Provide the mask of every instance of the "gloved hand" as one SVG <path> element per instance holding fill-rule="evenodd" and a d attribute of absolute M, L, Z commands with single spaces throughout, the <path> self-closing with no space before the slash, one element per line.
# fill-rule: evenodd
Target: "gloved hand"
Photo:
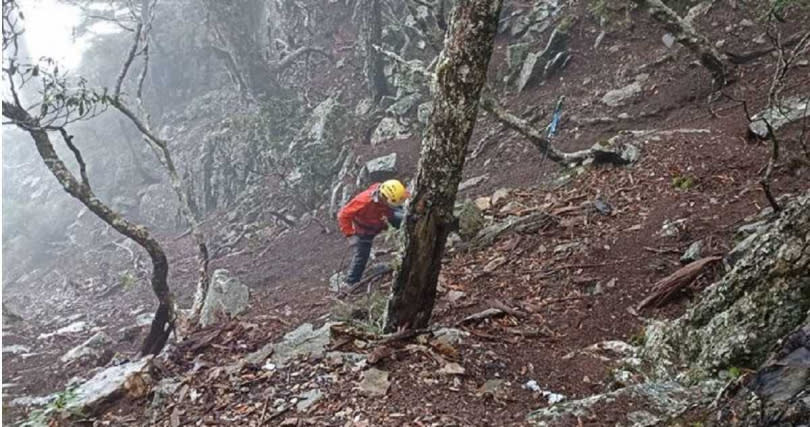
<path fill-rule="evenodd" d="M 350 246 L 355 246 L 359 241 L 359 237 L 357 234 L 353 234 L 349 236 L 348 235 L 347 240 Z"/>

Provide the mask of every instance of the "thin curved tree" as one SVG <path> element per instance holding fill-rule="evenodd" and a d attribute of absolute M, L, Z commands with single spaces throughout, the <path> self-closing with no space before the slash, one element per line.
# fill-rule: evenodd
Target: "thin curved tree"
<path fill-rule="evenodd" d="M 78 200 L 103 221 L 128 238 L 136 242 L 149 254 L 152 264 L 151 286 L 159 302 L 150 330 L 141 347 L 141 354 L 158 354 L 164 347 L 175 325 L 174 297 L 167 283 L 169 265 L 164 251 L 145 226 L 129 221 L 100 200 L 93 192 L 83 156 L 67 130 L 67 126 L 77 121 L 89 119 L 104 111 L 112 100 L 104 90 L 100 92 L 87 89 L 83 80 L 69 81 L 52 60 L 46 60 L 30 64 L 18 60 L 22 34 L 22 16 L 15 0 L 3 0 L 3 72 L 5 88 L 2 103 L 3 124 L 15 126 L 28 134 L 32 139 L 39 154 L 46 166 L 67 193 Z M 51 135 L 58 135 L 73 155 L 79 170 L 78 176 L 68 168 L 57 152 L 51 139 Z M 32 102 L 25 102 L 25 94 L 34 93 L 30 85 L 35 81 L 41 81 L 39 89 L 41 97 Z"/>

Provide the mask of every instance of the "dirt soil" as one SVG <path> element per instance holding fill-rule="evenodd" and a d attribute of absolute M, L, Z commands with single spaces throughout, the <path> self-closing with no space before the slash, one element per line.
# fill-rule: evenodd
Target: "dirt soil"
<path fill-rule="evenodd" d="M 250 311 L 191 337 L 219 328 L 219 335 L 194 352 L 182 343 L 173 347 L 158 374 L 182 378 L 184 390 L 153 411 L 148 398 L 118 403 L 100 417 L 101 425 L 450 425 L 524 425 L 527 412 L 549 405 L 547 397 L 524 386 L 534 379 L 541 389 L 573 399 L 615 388 L 614 364 L 581 349 L 607 339 L 633 342 L 643 335 L 644 318 L 671 318 L 680 314 L 698 289 L 710 283 L 721 270 L 708 270 L 688 290 L 664 307 L 636 312 L 633 308 L 649 294 L 652 284 L 681 267 L 679 257 L 694 240 L 704 241 L 703 256 L 726 254 L 736 228 L 768 206 L 757 180 L 770 152 L 767 144 L 746 137 L 747 120 L 740 102 L 711 96 L 710 76 L 683 48 L 665 48 L 660 31 L 647 15 L 634 10 L 631 24 L 616 22 L 596 49 L 593 43 L 601 29 L 577 2 L 571 42 L 573 57 L 561 76 L 523 93 L 502 98 L 516 114 L 544 109 L 546 118 L 558 96 L 565 95 L 564 118 L 555 142 L 564 151 L 585 148 L 622 130 L 666 130 L 641 138 L 642 160 L 630 167 L 589 168 L 562 186 L 552 184 L 560 170 L 520 137 L 482 114 L 470 144 L 470 152 L 483 143 L 481 153 L 467 161 L 464 178 L 489 174 L 488 180 L 461 193 L 460 197 L 490 196 L 497 188 L 511 189 L 507 198 L 484 212 L 495 219 L 541 211 L 554 215 L 553 225 L 532 233 L 505 233 L 492 246 L 473 251 L 451 246 L 445 257 L 433 323 L 438 327 L 456 327 L 470 334 L 459 343 L 443 347 L 409 339 L 384 345 L 389 353 L 374 366 L 389 373 L 390 386 L 384 396 L 367 396 L 357 390 L 364 370 L 322 359 L 297 360 L 280 370 L 244 369 L 235 384 L 215 368 L 227 366 L 307 321 L 323 325 L 336 304 L 327 279 L 347 263 L 347 245 L 329 217 L 277 235 L 257 235 L 211 265 L 227 269 L 252 289 Z M 113 354 L 89 364 L 65 367 L 57 358 L 89 337 L 94 329 L 40 340 L 38 336 L 81 319 L 118 340 L 112 350 L 124 358 L 133 357 L 146 329 L 123 335 L 138 314 L 150 311 L 154 303 L 143 279 L 137 286 L 103 296 L 76 289 L 70 305 L 54 308 L 59 317 L 43 314 L 34 322 L 3 326 L 4 346 L 19 344 L 31 347 L 27 355 L 3 354 L 3 422 L 19 421 L 28 409 L 7 404 L 14 396 L 40 396 L 62 389 L 70 378 L 107 363 Z M 755 47 L 750 41 L 760 28 L 742 29 L 738 24 L 746 11 L 713 10 L 698 23 L 712 40 L 726 39 L 729 50 L 741 51 Z M 191 238 L 160 235 L 172 259 L 171 283 L 182 304 L 188 305 L 196 269 Z M 755 112 L 765 103 L 763 88 L 772 76 L 768 57 L 737 69 L 737 81 L 724 90 Z M 797 145 L 786 144 L 772 181 L 776 195 L 795 194 L 810 189 L 810 172 Z M 599 101 L 605 91 L 626 85 L 641 73 L 649 73 L 641 95 L 625 107 L 609 108 Z M 416 137 L 376 147 L 358 146 L 365 157 L 397 151 L 405 162 L 401 170 L 415 170 L 419 142 Z M 561 425 L 614 425 L 634 402 L 619 401 L 592 419 L 568 420 Z M 316 387 L 324 396 L 306 411 L 298 412 L 283 402 Z M 360 338 L 343 342 L 339 350 L 369 353 L 383 350 Z M 476 322 L 462 322 L 466 317 L 490 308 L 506 306 L 511 312 Z M 499 38 L 490 71 L 493 76 L 502 70 L 507 40 Z M 806 94 L 810 86 L 806 74 L 791 82 L 789 91 Z M 672 236 L 661 234 L 663 224 L 677 220 L 680 225 Z M 608 215 L 597 211 L 592 205 L 598 197 L 612 208 Z M 439 371 L 453 361 L 464 373 L 449 374 Z M 689 177 L 694 184 L 676 189 L 673 180 Z M 583 119 L 609 116 L 610 122 L 593 124 Z M 390 276 L 375 283 L 383 291 L 389 288 Z M 128 263 L 121 255 L 109 263 Z"/>

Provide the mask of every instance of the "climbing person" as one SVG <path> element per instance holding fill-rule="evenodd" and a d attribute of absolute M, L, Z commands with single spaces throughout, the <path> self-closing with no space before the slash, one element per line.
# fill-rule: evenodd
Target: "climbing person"
<path fill-rule="evenodd" d="M 398 229 L 400 225 L 404 214 L 403 204 L 410 195 L 405 187 L 400 181 L 393 179 L 379 183 L 375 183 L 349 201 L 339 212 L 337 217 L 340 230 L 349 240 L 352 250 L 352 257 L 346 277 L 343 282 L 344 286 L 350 287 L 360 281 L 369 258 L 374 237 L 385 229 L 388 223 Z"/>

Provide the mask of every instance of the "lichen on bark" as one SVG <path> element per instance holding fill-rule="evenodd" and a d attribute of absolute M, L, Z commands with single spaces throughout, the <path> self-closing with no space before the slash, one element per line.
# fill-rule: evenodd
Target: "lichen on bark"
<path fill-rule="evenodd" d="M 385 330 L 390 331 L 405 328 L 424 328 L 428 324 L 435 300 L 436 288 L 445 242 L 454 222 L 453 207 L 464 163 L 466 148 L 476 120 L 480 92 L 485 82 L 501 5 L 501 0 L 477 0 L 458 4 L 453 12 L 452 21 L 436 70 L 433 109 L 423 141 L 417 175 L 405 225 L 406 239 L 403 261 L 395 277 L 392 296 L 389 304 Z"/>

